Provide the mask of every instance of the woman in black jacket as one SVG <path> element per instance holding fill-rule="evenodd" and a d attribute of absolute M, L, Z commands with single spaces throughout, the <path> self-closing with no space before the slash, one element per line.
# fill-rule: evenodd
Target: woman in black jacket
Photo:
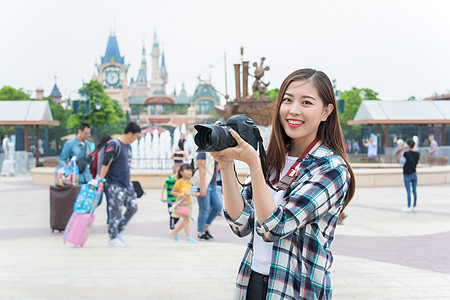
<path fill-rule="evenodd" d="M 417 178 L 416 167 L 419 161 L 420 155 L 419 153 L 413 150 L 415 144 L 413 140 L 409 139 L 406 141 L 407 147 L 407 152 L 406 150 L 400 162 L 403 163 L 403 169 L 404 183 L 406 188 L 407 194 L 407 204 L 409 206 L 401 210 L 404 212 L 416 212 L 417 192 L 416 194 Z M 410 188 L 412 185 L 412 190 L 414 197 L 414 202 L 411 208 L 411 192 Z"/>

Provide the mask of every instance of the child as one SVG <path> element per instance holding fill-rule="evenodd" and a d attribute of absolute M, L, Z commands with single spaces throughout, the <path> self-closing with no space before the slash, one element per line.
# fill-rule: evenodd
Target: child
<path fill-rule="evenodd" d="M 177 198 L 171 194 L 174 185 L 176 181 L 176 174 L 173 174 L 168 177 L 163 185 L 161 192 L 161 201 L 164 202 L 168 201 L 167 202 L 170 219 L 169 224 L 170 230 L 172 230 L 175 228 L 175 224 L 178 222 L 179 218 L 175 218 L 171 216 L 171 208 L 176 200 L 177 200 Z M 165 191 L 167 191 L 166 195 L 166 201 L 164 198 Z"/>
<path fill-rule="evenodd" d="M 177 236 L 178 232 L 184 229 L 188 242 L 196 242 L 196 240 L 190 236 L 189 229 L 189 221 L 192 214 L 192 210 L 191 192 L 192 184 L 190 180 L 192 176 L 192 170 L 188 164 L 184 164 L 180 166 L 178 171 L 177 178 L 178 178 L 173 187 L 171 193 L 173 196 L 177 197 L 178 200 L 182 200 L 181 204 L 189 207 L 189 216 L 183 216 L 178 214 L 179 204 L 172 213 L 172 217 L 177 218 L 183 218 L 182 224 L 175 229 L 170 232 L 176 242 L 179 240 Z M 192 194 L 195 196 L 199 196 L 201 193 L 197 192 Z"/>

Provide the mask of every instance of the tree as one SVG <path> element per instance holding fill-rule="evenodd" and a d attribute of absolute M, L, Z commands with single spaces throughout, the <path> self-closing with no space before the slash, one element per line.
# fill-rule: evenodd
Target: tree
<path fill-rule="evenodd" d="M 267 94 L 270 100 L 275 101 L 278 95 L 279 89 L 280 88 L 276 88 L 274 89 L 269 90 L 268 89 Z"/>
<path fill-rule="evenodd" d="M 30 100 L 30 95 L 24 92 L 22 88 L 18 89 L 16 89 L 10 86 L 3 86 L 0 90 L 0 100 Z"/>
<path fill-rule="evenodd" d="M 347 138 L 359 137 L 361 134 L 361 125 L 356 125 L 348 126 L 346 121 L 353 120 L 362 101 L 363 100 L 378 100 L 378 93 L 370 89 L 366 88 L 360 88 L 352 87 L 352 90 L 343 91 L 339 91 L 341 99 L 344 99 L 344 113 L 339 114 L 339 120 L 345 137 Z"/>
<path fill-rule="evenodd" d="M 104 91 L 102 85 L 97 80 L 93 79 L 85 85 L 85 90 L 87 97 L 90 101 L 90 114 L 85 116 L 85 122 L 89 124 L 92 127 L 101 127 L 121 122 L 125 122 L 126 120 L 125 114 L 118 103 L 110 98 Z M 79 109 L 80 113 L 74 115 L 72 107 L 70 118 L 68 120 L 68 127 L 73 128 L 78 128 L 82 121 L 82 111 L 87 103 L 83 103 L 79 102 Z M 98 99 L 101 105 L 100 109 L 96 111 L 95 106 Z M 78 90 L 81 94 L 82 89 Z"/>

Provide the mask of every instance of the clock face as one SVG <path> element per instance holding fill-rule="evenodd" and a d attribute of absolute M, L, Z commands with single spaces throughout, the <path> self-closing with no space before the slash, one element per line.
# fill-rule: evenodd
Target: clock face
<path fill-rule="evenodd" d="M 121 88 L 122 82 L 121 76 L 122 72 L 122 69 L 116 66 L 108 66 L 110 67 L 106 67 L 103 71 L 103 84 L 105 88 Z"/>
<path fill-rule="evenodd" d="M 113 86 L 117 84 L 119 81 L 119 74 L 117 72 L 113 71 L 106 73 L 106 80 L 108 84 Z"/>

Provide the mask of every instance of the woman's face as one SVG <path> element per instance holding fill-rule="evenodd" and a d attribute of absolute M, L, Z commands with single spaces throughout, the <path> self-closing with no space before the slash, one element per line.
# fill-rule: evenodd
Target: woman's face
<path fill-rule="evenodd" d="M 290 83 L 283 97 L 279 111 L 281 125 L 286 133 L 294 142 L 298 141 L 299 142 L 311 143 L 317 135 L 318 128 L 321 121 L 325 121 L 333 109 L 333 105 L 331 104 L 324 108 L 323 102 L 318 93 L 317 90 L 309 80 L 299 80 Z"/>

